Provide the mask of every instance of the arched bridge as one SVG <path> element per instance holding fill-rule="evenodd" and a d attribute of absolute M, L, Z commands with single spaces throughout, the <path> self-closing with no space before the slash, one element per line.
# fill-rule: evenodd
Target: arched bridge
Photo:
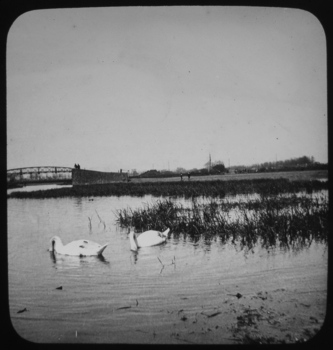
<path fill-rule="evenodd" d="M 30 183 L 61 182 L 67 182 L 71 183 L 72 179 L 72 168 L 68 167 L 54 166 L 39 166 L 37 167 L 27 167 L 23 168 L 11 169 L 7 170 L 7 184 L 23 184 Z"/>

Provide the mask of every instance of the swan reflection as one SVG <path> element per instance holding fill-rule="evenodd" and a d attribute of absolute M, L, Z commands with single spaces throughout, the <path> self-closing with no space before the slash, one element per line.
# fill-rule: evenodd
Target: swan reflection
<path fill-rule="evenodd" d="M 131 249 L 131 260 L 133 259 L 134 264 L 136 264 L 138 259 L 138 253 L 139 255 L 138 251 L 132 251 Z"/>
<path fill-rule="evenodd" d="M 151 259 L 151 258 L 156 256 L 157 253 L 158 255 L 159 250 L 156 249 L 156 247 L 145 247 L 143 248 L 142 248 L 137 251 L 130 251 L 131 253 L 130 257 L 132 262 L 135 264 L 137 264 L 140 255 L 140 260 L 142 261 Z"/>
<path fill-rule="evenodd" d="M 91 256 L 81 257 L 75 256 L 59 255 L 55 253 L 52 250 L 48 253 L 50 254 L 50 258 L 52 262 L 55 269 L 68 269 L 79 268 L 84 266 L 88 264 L 102 263 L 109 266 L 110 262 L 109 261 L 105 259 L 102 255 L 98 256 Z"/>

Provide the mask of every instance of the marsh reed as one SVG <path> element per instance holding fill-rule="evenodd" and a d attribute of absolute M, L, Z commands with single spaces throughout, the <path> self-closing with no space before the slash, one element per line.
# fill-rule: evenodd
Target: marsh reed
<path fill-rule="evenodd" d="M 280 195 L 271 195 L 261 194 L 259 198 L 239 201 L 231 201 L 227 199 L 217 199 L 211 198 L 207 201 L 201 202 L 195 199 L 191 200 L 187 206 L 171 199 L 158 200 L 152 203 L 146 203 L 143 207 L 134 210 L 130 208 L 118 210 L 116 214 L 116 223 L 122 227 L 132 227 L 139 232 L 150 229 L 163 230 L 168 226 L 175 237 L 181 234 L 193 237 L 203 237 L 207 239 L 218 237 L 222 243 L 231 242 L 237 242 L 243 247 L 250 249 L 259 242 L 264 247 L 268 248 L 277 245 L 281 247 L 294 249 L 298 247 L 310 245 L 313 240 L 326 243 L 328 234 L 328 198 L 324 194 L 318 196 L 302 194 Z"/>

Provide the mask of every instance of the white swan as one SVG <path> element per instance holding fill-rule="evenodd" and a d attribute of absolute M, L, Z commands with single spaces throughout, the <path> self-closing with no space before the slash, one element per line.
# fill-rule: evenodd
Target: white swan
<path fill-rule="evenodd" d="M 51 238 L 49 251 L 52 251 L 62 255 L 81 256 L 79 257 L 86 256 L 97 256 L 102 255 L 103 251 L 107 247 L 109 243 L 102 245 L 96 243 L 88 240 L 80 240 L 74 241 L 64 246 L 59 236 L 55 236 Z"/>
<path fill-rule="evenodd" d="M 151 230 L 142 233 L 138 236 L 132 231 L 129 235 L 131 250 L 136 251 L 137 251 L 138 248 L 158 245 L 163 243 L 167 240 L 167 236 L 170 230 L 169 227 L 166 231 L 162 232 Z"/>

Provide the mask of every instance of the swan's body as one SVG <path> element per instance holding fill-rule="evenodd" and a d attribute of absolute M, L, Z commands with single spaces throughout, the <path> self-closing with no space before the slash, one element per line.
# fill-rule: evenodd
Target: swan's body
<path fill-rule="evenodd" d="M 96 243 L 88 240 L 77 240 L 70 243 L 64 246 L 59 236 L 55 236 L 51 239 L 49 252 L 50 250 L 56 253 L 64 255 L 79 256 L 97 256 L 102 255 L 104 250 L 109 244 L 101 245 Z"/>
<path fill-rule="evenodd" d="M 130 240 L 131 250 L 136 251 L 137 251 L 138 248 L 158 245 L 163 243 L 166 242 L 168 233 L 170 229 L 165 230 L 167 231 L 161 232 L 153 230 L 151 230 L 141 233 L 138 237 L 134 232 L 130 232 L 129 236 Z"/>

